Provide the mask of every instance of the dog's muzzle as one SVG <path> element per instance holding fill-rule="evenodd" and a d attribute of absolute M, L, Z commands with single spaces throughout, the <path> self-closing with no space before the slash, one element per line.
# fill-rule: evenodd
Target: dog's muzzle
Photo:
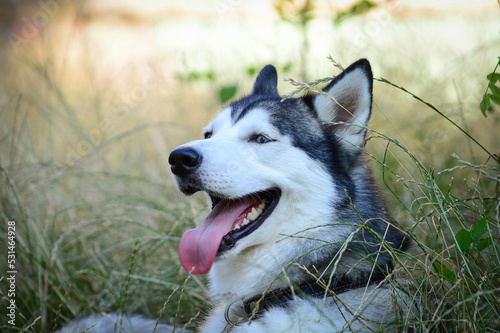
<path fill-rule="evenodd" d="M 202 155 L 193 149 L 189 148 L 184 148 L 180 147 L 172 151 L 169 157 L 168 161 L 171 166 L 171 170 L 173 174 L 180 177 L 189 175 L 197 169 L 201 165 L 202 159 Z"/>

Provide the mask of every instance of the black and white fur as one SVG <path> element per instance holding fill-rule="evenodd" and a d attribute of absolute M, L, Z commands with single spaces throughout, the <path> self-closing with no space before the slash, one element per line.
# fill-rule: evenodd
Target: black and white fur
<path fill-rule="evenodd" d="M 244 213 L 244 204 L 265 206 L 260 215 L 241 227 L 234 225 L 222 239 L 214 257 L 213 236 L 203 238 L 204 230 L 188 231 L 181 242 L 180 253 L 183 266 L 194 274 L 210 274 L 209 294 L 215 306 L 201 327 L 201 332 L 320 332 L 392 330 L 395 313 L 410 317 L 409 296 L 382 280 L 392 269 L 394 252 L 408 250 L 409 240 L 391 220 L 372 178 L 362 150 L 365 140 L 372 102 L 372 74 L 369 62 L 363 59 L 351 65 L 327 85 L 322 94 L 282 100 L 277 90 L 277 73 L 272 65 L 265 66 L 258 76 L 249 95 L 226 106 L 204 130 L 204 139 L 190 142 L 174 150 L 169 160 L 180 190 L 189 195 L 197 191 L 205 191 L 212 201 L 213 211 L 204 223 L 209 228 L 217 228 L 240 210 Z M 295 292 L 287 301 L 276 304 L 254 318 L 244 311 L 243 302 L 271 291 L 284 290 L 318 278 L 332 286 L 339 281 L 363 282 L 364 286 L 334 295 L 327 291 L 313 297 Z"/>

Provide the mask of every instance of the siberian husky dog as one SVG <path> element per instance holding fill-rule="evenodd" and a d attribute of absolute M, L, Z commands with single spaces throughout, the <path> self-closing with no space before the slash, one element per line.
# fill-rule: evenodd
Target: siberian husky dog
<path fill-rule="evenodd" d="M 257 77 L 250 94 L 226 106 L 204 130 L 203 139 L 190 142 L 171 151 L 169 162 L 179 188 L 186 196 L 202 190 L 210 199 L 212 210 L 200 226 L 185 232 L 180 241 L 179 254 L 183 267 L 193 274 L 210 274 L 209 294 L 215 306 L 200 328 L 201 332 L 288 332 L 397 331 L 401 324 L 415 317 L 411 294 L 393 287 L 389 281 L 394 254 L 408 249 L 411 241 L 390 218 L 369 171 L 363 151 L 372 102 L 372 74 L 369 62 L 363 59 L 354 63 L 329 83 L 320 94 L 282 100 L 277 90 L 277 71 L 272 65 L 265 66 Z M 131 317 L 126 320 L 138 331 L 155 325 L 139 317 Z M 86 323 L 100 322 L 100 318 L 92 317 Z M 85 328 L 81 325 L 70 326 L 73 330 Z M 169 331 L 167 325 L 156 331 Z"/>
<path fill-rule="evenodd" d="M 408 249 L 410 241 L 387 214 L 384 204 L 372 180 L 363 151 L 372 102 L 372 74 L 369 62 L 363 59 L 354 63 L 329 83 L 320 94 L 282 100 L 277 90 L 277 71 L 272 65 L 265 66 L 259 74 L 249 95 L 226 106 L 204 130 L 203 139 L 190 142 L 173 150 L 168 160 L 179 188 L 186 196 L 202 190 L 210 198 L 212 210 L 200 226 L 185 232 L 180 242 L 179 255 L 183 267 L 193 274 L 210 274 L 209 294 L 216 306 L 201 328 L 201 332 L 315 332 L 396 330 L 395 320 L 411 316 L 411 296 L 390 286 L 387 277 L 393 268 L 393 254 Z"/>

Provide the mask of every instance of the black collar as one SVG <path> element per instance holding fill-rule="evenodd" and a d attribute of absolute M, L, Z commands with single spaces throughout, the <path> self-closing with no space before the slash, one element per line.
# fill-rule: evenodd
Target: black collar
<path fill-rule="evenodd" d="M 325 294 L 339 294 L 354 289 L 359 288 L 378 283 L 386 278 L 383 274 L 377 274 L 368 279 L 354 281 L 344 276 L 342 278 L 333 280 L 327 291 L 325 287 L 326 283 L 315 281 L 307 281 L 299 285 L 293 286 L 294 292 L 292 294 L 292 288 L 286 288 L 273 290 L 256 296 L 243 302 L 245 311 L 249 318 L 258 318 L 271 307 L 282 307 L 289 301 L 292 299 L 294 294 L 299 297 L 305 295 L 315 298 L 319 298 L 325 296 Z"/>

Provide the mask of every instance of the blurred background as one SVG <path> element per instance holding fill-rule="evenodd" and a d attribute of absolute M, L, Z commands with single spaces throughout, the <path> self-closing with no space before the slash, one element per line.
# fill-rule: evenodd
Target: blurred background
<path fill-rule="evenodd" d="M 452 153 L 476 165 L 489 161 L 488 152 L 499 154 L 499 108 L 492 102 L 483 115 L 479 106 L 488 85 L 487 75 L 494 71 L 500 52 L 500 4 L 493 0 L 379 0 L 214 0 L 208 1 L 0 0 L 0 207 L 2 220 L 18 222 L 18 263 L 23 280 L 18 282 L 19 327 L 47 331 L 83 313 L 122 310 L 156 314 L 167 303 L 164 318 L 184 324 L 207 308 L 203 278 L 187 278 L 177 261 L 178 238 L 186 228 L 199 224 L 208 212 L 202 194 L 186 199 L 176 192 L 167 161 L 169 152 L 178 145 L 199 137 L 203 127 L 221 108 L 223 104 L 248 92 L 259 69 L 270 62 L 278 68 L 280 93 L 286 95 L 295 89 L 280 78 L 291 77 L 305 82 L 340 73 L 326 57 L 330 55 L 345 67 L 360 58 L 369 58 L 376 78 L 384 78 L 431 104 L 483 146 L 484 150 L 444 117 L 402 90 L 377 80 L 374 84 L 373 129 L 399 141 L 426 167 L 437 172 L 460 164 Z M 386 163 L 400 176 L 388 180 L 395 191 L 402 190 L 401 178 L 413 179 L 418 170 L 384 140 L 372 139 L 366 148 L 379 160 L 389 151 Z M 409 227 L 416 218 L 400 207 L 401 200 L 411 207 L 414 199 L 403 194 L 388 199 L 396 218 Z M 445 187 L 452 180 L 445 174 L 439 180 Z M 375 178 L 380 178 L 381 166 L 374 162 Z M 457 195 L 468 192 L 467 186 L 457 186 Z M 469 176 L 458 170 L 457 181 Z M 186 283 L 191 291 L 181 294 Z"/>
<path fill-rule="evenodd" d="M 156 122 L 158 129 L 148 129 L 156 138 L 130 148 L 164 151 L 196 135 L 223 103 L 248 91 L 258 70 L 267 63 L 275 64 L 281 77 L 291 77 L 305 81 L 338 74 L 326 57 L 330 55 L 345 66 L 364 56 L 372 62 L 375 77 L 382 77 L 407 89 L 433 104 L 463 125 L 467 122 L 473 131 L 476 120 L 482 121 L 476 134 L 492 149 L 496 141 L 484 127 L 494 121 L 484 122 L 476 107 L 485 89 L 486 76 L 494 67 L 499 48 L 499 4 L 494 1 L 361 1 L 347 0 L 255 1 L 233 0 L 199 1 L 56 1 L 4 1 L 0 1 L 0 22 L 2 29 L 0 104 L 2 112 L 1 138 L 5 141 L 12 130 L 19 129 L 16 140 L 31 144 L 38 156 L 19 150 L 11 152 L 8 144 L 2 144 L 2 154 L 9 150 L 9 162 L 37 160 L 51 161 L 70 166 L 117 135 L 140 125 L 151 126 Z M 373 125 L 382 130 L 398 132 L 407 140 L 418 139 L 410 148 L 427 153 L 431 147 L 440 148 L 432 159 L 433 163 L 447 157 L 438 152 L 450 151 L 454 131 L 430 110 L 418 112 L 420 105 L 399 92 L 377 83 L 375 87 L 375 100 L 382 111 L 376 111 Z M 153 169 L 168 169 L 166 154 L 154 154 Z M 281 93 L 287 94 L 294 88 L 280 81 Z M 108 162 L 123 165 L 123 156 L 116 156 Z M 29 138 L 23 132 L 22 122 L 29 126 Z M 127 154 L 119 149 L 112 154 Z"/>

